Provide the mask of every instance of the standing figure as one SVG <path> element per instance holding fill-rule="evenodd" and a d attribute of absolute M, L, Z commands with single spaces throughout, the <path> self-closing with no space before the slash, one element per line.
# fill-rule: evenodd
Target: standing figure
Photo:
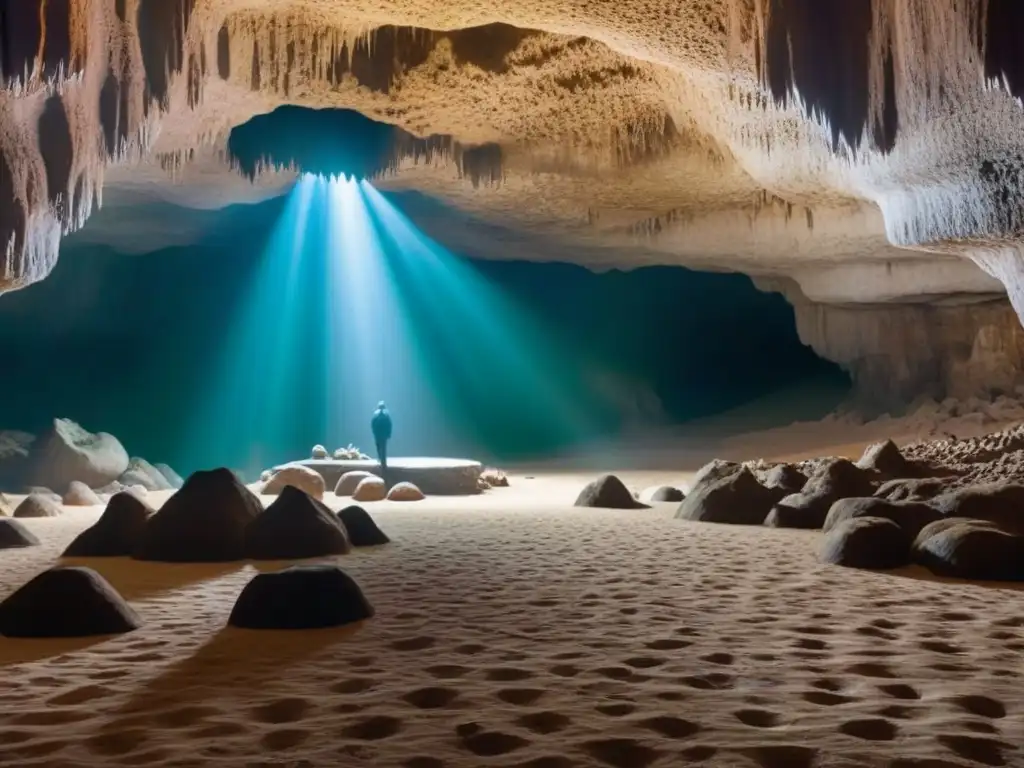
<path fill-rule="evenodd" d="M 375 442 L 378 459 L 383 472 L 387 470 L 387 442 L 391 438 L 393 429 L 391 417 L 384 402 L 380 400 L 371 420 L 371 427 Z"/>

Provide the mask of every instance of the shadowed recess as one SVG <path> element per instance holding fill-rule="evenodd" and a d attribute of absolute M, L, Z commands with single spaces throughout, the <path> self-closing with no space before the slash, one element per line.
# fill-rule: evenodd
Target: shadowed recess
<path fill-rule="evenodd" d="M 137 23 L 147 87 L 147 105 L 152 98 L 165 108 L 168 104 L 170 75 L 180 73 L 185 65 L 183 49 L 196 0 L 140 0 Z"/>
<path fill-rule="evenodd" d="M 983 0 L 985 72 L 989 78 L 1005 78 L 1011 93 L 1018 97 L 1024 96 L 1024 4 L 1016 0 Z"/>
<path fill-rule="evenodd" d="M 464 147 L 448 136 L 433 135 L 426 138 L 418 138 L 395 126 L 377 122 L 351 110 L 325 109 L 320 110 L 283 106 L 268 114 L 257 116 L 232 131 L 228 144 L 230 158 L 244 174 L 254 178 L 261 165 L 276 167 L 294 167 L 300 171 L 325 176 L 348 176 L 360 179 L 372 179 L 394 171 L 402 161 L 432 162 L 450 158 L 456 163 L 461 174 L 471 179 L 474 184 L 497 182 L 502 178 L 502 150 L 497 144 Z"/>
<path fill-rule="evenodd" d="M 869 85 L 870 74 L 869 47 L 872 30 L 872 0 L 836 0 L 829 2 L 814 0 L 769 0 L 764 56 L 766 71 L 759 73 L 778 102 L 788 101 L 796 91 L 809 113 L 819 114 L 827 120 L 832 132 L 833 148 L 838 148 L 841 138 L 854 148 L 867 138 L 882 150 L 890 150 L 894 145 L 898 126 L 891 56 L 885 63 L 885 102 L 880 124 L 870 124 L 870 106 Z"/>
<path fill-rule="evenodd" d="M 48 196 L 51 205 L 55 205 L 61 197 L 66 197 L 74 158 L 74 150 L 70 127 L 65 106 L 60 96 L 54 95 L 48 98 L 38 121 L 39 141 L 46 172 Z"/>
<path fill-rule="evenodd" d="M 55 77 L 62 68 L 66 72 L 71 69 L 70 0 L 0 0 L 0 68 L 4 78 L 22 77 L 33 72 L 37 59 L 41 53 L 42 75 L 46 80 Z"/>

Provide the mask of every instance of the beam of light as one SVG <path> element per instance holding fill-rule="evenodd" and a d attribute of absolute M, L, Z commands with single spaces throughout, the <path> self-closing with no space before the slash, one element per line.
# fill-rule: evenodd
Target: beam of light
<path fill-rule="evenodd" d="M 514 302 L 467 263 L 425 235 L 379 191 L 366 181 L 360 183 L 361 195 L 387 253 L 392 282 L 400 288 L 408 321 L 417 329 L 421 366 L 434 389 L 449 393 L 449 420 L 472 432 L 485 451 L 499 434 L 506 444 L 518 442 L 522 449 L 558 446 L 578 442 L 598 434 L 609 414 L 591 393 L 570 349 L 560 345 L 551 330 L 539 326 Z"/>
<path fill-rule="evenodd" d="M 197 420 L 189 436 L 189 452 L 198 468 L 230 463 L 250 471 L 272 460 L 277 445 L 288 445 L 295 422 L 293 408 L 296 399 L 303 396 L 294 389 L 300 366 L 300 346 L 295 342 L 302 325 L 302 269 L 315 182 L 312 177 L 303 177 L 294 187 L 265 247 L 259 265 L 242 294 L 239 307 L 222 343 L 208 380 L 197 384 L 205 400 L 197 408 Z"/>
<path fill-rule="evenodd" d="M 370 184 L 345 178 L 305 175 L 292 191 L 227 335 L 218 346 L 218 363 L 207 386 L 189 447 L 196 467 L 227 464 L 253 471 L 307 455 L 311 445 L 322 442 L 329 450 L 352 443 L 372 454 L 369 417 L 378 400 L 386 400 L 396 423 L 391 455 L 463 455 L 483 459 L 542 454 L 597 435 L 607 414 L 589 393 L 578 358 L 467 263 L 428 238 Z"/>

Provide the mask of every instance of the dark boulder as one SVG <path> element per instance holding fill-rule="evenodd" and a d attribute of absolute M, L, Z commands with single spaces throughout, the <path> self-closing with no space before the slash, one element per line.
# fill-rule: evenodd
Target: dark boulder
<path fill-rule="evenodd" d="M 947 482 L 938 478 L 917 478 L 915 479 L 896 479 L 888 481 L 879 486 L 874 495 L 881 498 L 885 498 L 891 501 L 928 501 L 944 492 Z"/>
<path fill-rule="evenodd" d="M 276 500 L 248 525 L 245 531 L 245 557 L 254 560 L 272 560 L 299 559 L 347 554 L 352 548 L 346 529 L 332 511 L 325 505 L 305 492 L 292 485 L 285 485 L 281 489 Z"/>
<path fill-rule="evenodd" d="M 826 533 L 839 524 L 850 519 L 866 517 L 874 517 L 888 519 L 900 526 L 913 541 L 922 528 L 942 517 L 936 510 L 922 502 L 893 502 L 876 497 L 857 497 L 837 500 L 831 507 L 822 528 Z"/>
<path fill-rule="evenodd" d="M 871 474 L 846 459 L 838 458 L 829 461 L 810 477 L 802 492 L 811 496 L 830 497 L 833 502 L 841 498 L 871 496 L 874 490 Z"/>
<path fill-rule="evenodd" d="M 244 587 L 233 608 L 228 621 L 231 626 L 250 629 L 313 629 L 342 626 L 370 618 L 374 615 L 374 609 L 356 582 L 339 567 L 325 565 L 292 566 L 279 572 L 258 574 Z"/>
<path fill-rule="evenodd" d="M 829 507 L 829 500 L 822 497 L 811 496 L 801 493 L 794 493 L 784 497 L 772 507 L 764 522 L 764 526 L 780 528 L 815 530 L 822 529 Z"/>
<path fill-rule="evenodd" d="M 680 505 L 676 513 L 675 518 L 704 522 L 746 525 L 762 525 L 773 505 L 785 495 L 785 490 L 765 488 L 748 468 L 743 467 L 740 471 L 720 477 L 716 482 L 708 480 L 697 485 Z"/>
<path fill-rule="evenodd" d="M 92 569 L 81 567 L 55 567 L 41 573 L 12 594 L 0 604 L 0 635 L 24 638 L 61 638 L 119 634 L 133 631 L 141 626 L 140 619 L 128 604 L 105 579 Z"/>
<path fill-rule="evenodd" d="M 27 528 L 17 520 L 5 518 L 0 518 L 0 550 L 32 546 L 36 546 L 40 544 L 39 539 Z"/>
<path fill-rule="evenodd" d="M 141 560 L 169 562 L 227 562 L 245 559 L 245 529 L 263 510 L 260 500 L 242 484 L 233 472 L 225 468 L 193 473 L 185 482 L 148 521 L 134 556 Z"/>
<path fill-rule="evenodd" d="M 1005 530 L 1017 533 L 1024 533 L 1024 485 L 1000 482 L 970 486 L 939 495 L 930 501 L 931 505 L 945 517 L 962 517 L 993 522 Z"/>
<path fill-rule="evenodd" d="M 860 459 L 856 462 L 856 466 L 862 469 L 876 472 L 881 475 L 888 478 L 906 478 L 913 477 L 915 473 L 915 466 L 904 457 L 891 438 L 868 446 L 864 451 Z"/>
<path fill-rule="evenodd" d="M 911 539 L 903 529 L 891 520 L 874 517 L 855 517 L 839 523 L 824 536 L 819 556 L 823 562 L 852 568 L 873 569 L 892 569 L 907 565 L 910 561 Z"/>
<path fill-rule="evenodd" d="M 55 517 L 63 514 L 59 501 L 55 502 L 51 497 L 42 494 L 34 493 L 28 496 L 15 508 L 13 516 L 17 518 L 34 518 Z"/>
<path fill-rule="evenodd" d="M 662 486 L 651 489 L 645 497 L 651 502 L 670 502 L 677 503 L 682 502 L 685 498 L 683 491 L 672 486 Z"/>
<path fill-rule="evenodd" d="M 63 553 L 63 557 L 113 557 L 130 556 L 135 552 L 142 538 L 149 519 L 155 512 L 151 507 L 132 493 L 120 492 L 112 496 L 97 522 L 77 536 Z"/>
<path fill-rule="evenodd" d="M 576 507 L 604 508 L 617 509 L 645 509 L 649 507 L 636 499 L 619 478 L 614 475 L 605 475 L 586 485 L 579 495 L 575 503 Z"/>
<path fill-rule="evenodd" d="M 923 529 L 914 544 L 913 559 L 939 576 L 974 580 L 1015 581 L 1024 580 L 1024 541 L 1021 537 L 1002 530 L 990 522 L 974 520 L 949 518 L 937 522 Z"/>
<path fill-rule="evenodd" d="M 767 488 L 781 488 L 792 494 L 801 492 L 808 481 L 807 477 L 797 468 L 789 464 L 780 464 L 769 470 L 764 476 L 763 483 Z"/>
<path fill-rule="evenodd" d="M 691 492 L 696 489 L 699 485 L 706 483 L 713 483 L 726 477 L 737 473 L 743 469 L 743 465 L 741 463 L 719 459 L 714 459 L 701 467 L 694 475 L 691 481 L 690 486 Z"/>
<path fill-rule="evenodd" d="M 352 505 L 340 510 L 337 514 L 339 521 L 347 532 L 349 540 L 354 547 L 360 547 L 377 546 L 389 543 L 390 539 L 377 525 L 373 519 L 363 507 L 356 505 Z"/>

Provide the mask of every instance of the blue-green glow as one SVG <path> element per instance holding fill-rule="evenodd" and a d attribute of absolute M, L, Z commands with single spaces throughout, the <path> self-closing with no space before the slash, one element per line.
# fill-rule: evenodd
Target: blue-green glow
<path fill-rule="evenodd" d="M 265 249 L 262 263 L 230 330 L 219 346 L 221 352 L 189 443 L 198 463 L 216 464 L 218 455 L 237 455 L 240 444 L 249 447 L 246 471 L 302 456 L 317 441 L 331 449 L 351 443 L 370 450 L 369 417 L 378 400 L 386 400 L 395 420 L 393 454 L 454 454 L 487 457 L 545 453 L 596 434 L 609 425 L 610 409 L 586 388 L 583 365 L 553 329 L 542 327 L 467 263 L 424 235 L 387 198 L 367 182 L 305 175 L 297 183 Z"/>

